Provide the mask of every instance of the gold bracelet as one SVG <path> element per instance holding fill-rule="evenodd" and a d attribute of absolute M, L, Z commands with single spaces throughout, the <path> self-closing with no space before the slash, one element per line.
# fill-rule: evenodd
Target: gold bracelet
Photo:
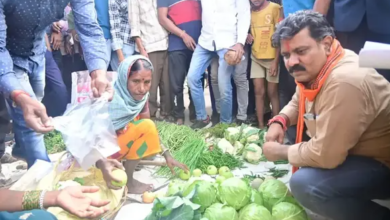
<path fill-rule="evenodd" d="M 37 190 L 35 191 L 26 191 L 23 196 L 22 206 L 23 210 L 27 210 L 40 209 L 40 198 L 42 191 Z"/>

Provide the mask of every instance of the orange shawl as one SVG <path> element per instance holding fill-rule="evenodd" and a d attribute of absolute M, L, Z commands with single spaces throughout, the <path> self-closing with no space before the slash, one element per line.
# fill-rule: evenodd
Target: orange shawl
<path fill-rule="evenodd" d="M 304 126 L 305 103 L 306 99 L 313 103 L 317 95 L 320 91 L 323 85 L 333 69 L 337 64 L 344 56 L 345 52 L 338 40 L 334 39 L 331 48 L 331 54 L 328 56 L 326 64 L 323 67 L 317 77 L 314 83 L 312 84 L 310 89 L 306 89 L 304 85 L 298 82 L 295 82 L 299 88 L 299 104 L 298 102 L 299 110 L 297 126 L 296 143 L 302 142 Z M 293 173 L 299 168 L 293 167 Z"/>

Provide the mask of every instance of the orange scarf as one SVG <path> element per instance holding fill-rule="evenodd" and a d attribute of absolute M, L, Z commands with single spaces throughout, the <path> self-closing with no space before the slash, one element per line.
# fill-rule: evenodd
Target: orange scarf
<path fill-rule="evenodd" d="M 298 82 L 295 82 L 299 88 L 299 104 L 298 102 L 299 110 L 297 126 L 296 143 L 302 142 L 304 126 L 305 103 L 306 99 L 312 103 L 320 91 L 323 85 L 333 69 L 337 64 L 344 56 L 345 52 L 338 40 L 334 39 L 331 48 L 331 54 L 328 56 L 326 64 L 323 67 L 317 77 L 314 83 L 312 84 L 310 89 L 306 89 L 304 85 Z M 293 173 L 299 168 L 293 167 Z"/>

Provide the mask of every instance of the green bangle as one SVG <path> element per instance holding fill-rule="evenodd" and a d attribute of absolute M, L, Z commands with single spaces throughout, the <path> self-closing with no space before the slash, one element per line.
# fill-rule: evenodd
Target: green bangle
<path fill-rule="evenodd" d="M 22 206 L 23 210 L 27 210 L 40 209 L 40 198 L 42 191 L 28 191 L 24 193 L 23 197 Z"/>

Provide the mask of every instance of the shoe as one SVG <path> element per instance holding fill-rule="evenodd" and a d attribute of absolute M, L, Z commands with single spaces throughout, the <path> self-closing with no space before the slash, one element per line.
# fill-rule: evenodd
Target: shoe
<path fill-rule="evenodd" d="M 190 127 L 195 130 L 198 129 L 202 129 L 209 128 L 213 125 L 212 124 L 210 120 L 209 116 L 208 115 L 206 120 L 198 120 Z"/>
<path fill-rule="evenodd" d="M 244 120 L 236 119 L 235 122 L 236 125 L 241 126 L 243 124 L 249 124 L 247 120 Z"/>
<path fill-rule="evenodd" d="M 1 160 L 0 158 L 1 163 L 12 163 L 17 161 L 17 159 L 13 157 L 9 154 L 7 153 L 5 153 L 1 158 Z"/>
<path fill-rule="evenodd" d="M 212 127 L 213 126 L 217 125 L 220 121 L 220 114 L 218 113 L 213 113 L 211 119 L 212 123 Z"/>
<path fill-rule="evenodd" d="M 196 116 L 195 111 L 190 111 L 189 115 L 189 119 L 191 123 L 195 123 L 196 119 Z"/>
<path fill-rule="evenodd" d="M 10 134 L 6 134 L 5 139 L 5 140 L 3 141 L 8 142 L 14 141 L 14 134 L 12 133 L 8 133 Z"/>

